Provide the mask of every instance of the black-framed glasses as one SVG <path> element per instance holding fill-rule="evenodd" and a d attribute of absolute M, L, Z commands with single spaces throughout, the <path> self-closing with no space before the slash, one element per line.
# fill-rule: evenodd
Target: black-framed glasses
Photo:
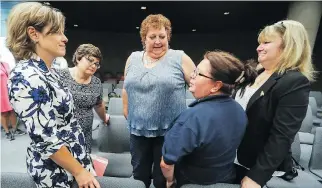
<path fill-rule="evenodd" d="M 84 57 L 88 60 L 88 61 L 90 65 L 90 66 L 95 65 L 97 68 L 98 70 L 100 67 L 100 62 L 95 62 L 95 60 L 87 56 Z"/>
<path fill-rule="evenodd" d="M 207 78 L 212 80 L 216 80 L 213 78 L 208 76 L 201 73 L 200 72 L 198 68 L 196 68 L 193 72 L 192 77 L 195 78 L 196 78 L 197 75 Z"/>

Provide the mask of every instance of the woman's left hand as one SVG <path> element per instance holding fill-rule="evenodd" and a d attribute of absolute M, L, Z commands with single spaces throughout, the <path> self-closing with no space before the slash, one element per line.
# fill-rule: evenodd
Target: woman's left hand
<path fill-rule="evenodd" d="M 241 184 L 241 188 L 260 188 L 262 187 L 250 178 L 246 176 L 242 179 Z"/>

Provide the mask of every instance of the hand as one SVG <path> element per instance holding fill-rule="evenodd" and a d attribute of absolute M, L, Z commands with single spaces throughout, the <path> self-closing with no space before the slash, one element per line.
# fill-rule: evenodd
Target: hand
<path fill-rule="evenodd" d="M 169 169 L 169 165 L 165 164 L 164 159 L 163 161 L 163 157 L 161 157 L 160 166 L 160 167 L 168 170 Z"/>
<path fill-rule="evenodd" d="M 76 181 L 77 181 L 79 188 L 100 188 L 100 186 L 98 182 L 95 178 L 90 172 L 83 168 L 81 172 L 80 172 L 74 176 Z"/>
<path fill-rule="evenodd" d="M 166 187 L 168 188 L 175 187 L 174 169 L 174 165 L 167 165 L 164 161 L 162 156 L 160 164 L 161 170 L 163 174 L 163 175 L 166 179 Z"/>
<path fill-rule="evenodd" d="M 242 179 L 241 184 L 241 188 L 260 188 L 262 187 L 250 178 L 246 176 Z"/>
<path fill-rule="evenodd" d="M 108 114 L 107 113 L 103 122 L 105 125 L 109 125 L 109 123 L 110 115 Z"/>

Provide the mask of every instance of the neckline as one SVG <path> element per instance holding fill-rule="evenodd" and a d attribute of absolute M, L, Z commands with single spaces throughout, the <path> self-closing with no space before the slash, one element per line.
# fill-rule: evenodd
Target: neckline
<path fill-rule="evenodd" d="M 153 69 L 157 67 L 157 65 L 158 67 L 160 63 L 161 64 L 163 60 L 164 60 L 168 53 L 170 49 L 168 49 L 165 54 L 156 61 L 157 62 L 154 66 L 149 68 L 145 66 L 144 61 L 144 54 L 147 52 L 143 51 L 142 50 L 142 55 L 141 62 L 142 66 L 146 69 Z"/>
<path fill-rule="evenodd" d="M 92 75 L 90 78 L 90 82 L 88 83 L 80 83 L 75 80 L 72 75 L 71 70 L 73 68 L 67 68 L 68 75 L 70 76 L 70 77 L 76 84 L 84 86 L 90 86 L 88 85 L 92 84 L 93 79 Z"/>
<path fill-rule="evenodd" d="M 227 94 L 217 94 L 219 95 L 214 95 L 208 96 L 198 99 L 197 99 L 188 106 L 191 107 L 192 107 L 198 104 L 206 101 L 215 100 L 221 100 L 230 99 L 231 97 Z"/>

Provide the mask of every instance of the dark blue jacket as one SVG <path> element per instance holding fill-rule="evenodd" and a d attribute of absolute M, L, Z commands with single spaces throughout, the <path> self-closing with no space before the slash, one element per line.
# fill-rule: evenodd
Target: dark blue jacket
<path fill-rule="evenodd" d="M 234 160 L 236 156 L 236 151 L 241 141 L 243 135 L 246 128 L 247 120 L 246 114 L 242 107 L 233 99 L 227 95 L 218 95 L 216 96 L 210 96 L 196 101 L 190 105 L 190 108 L 183 112 L 173 123 L 173 127 L 166 133 L 164 145 L 162 150 L 164 162 L 169 165 L 175 164 L 175 171 L 179 171 L 180 176 L 182 176 L 195 184 L 210 184 L 229 181 L 233 179 L 235 174 L 234 167 Z"/>

